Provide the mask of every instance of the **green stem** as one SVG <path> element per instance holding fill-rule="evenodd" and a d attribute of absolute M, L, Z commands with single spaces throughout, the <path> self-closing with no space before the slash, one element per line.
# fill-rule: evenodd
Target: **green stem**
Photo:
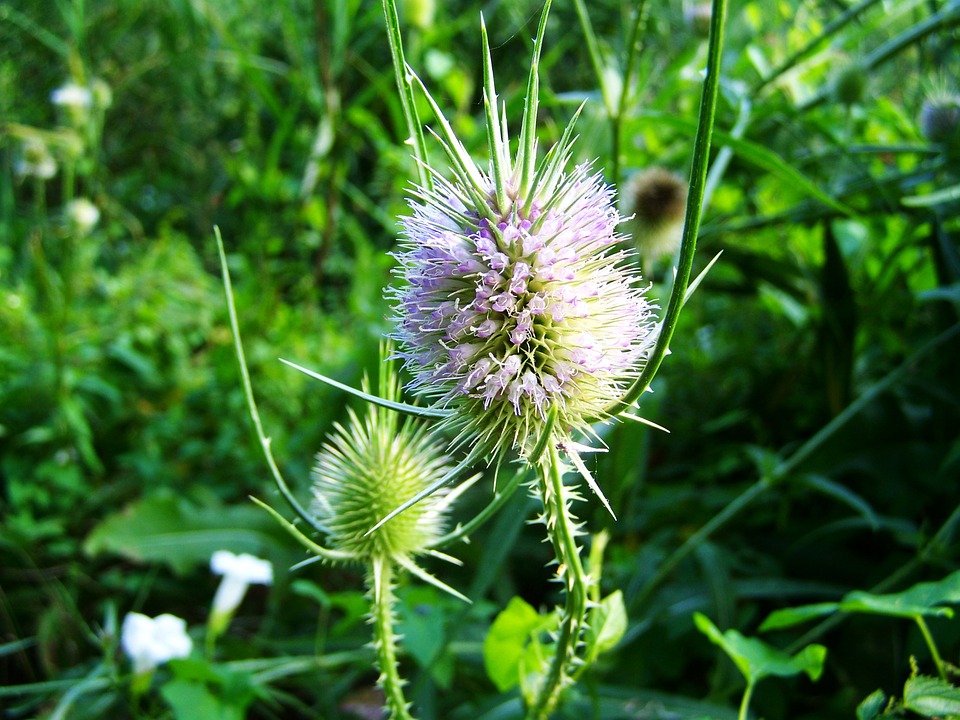
<path fill-rule="evenodd" d="M 706 75 L 702 92 L 698 128 L 696 136 L 683 235 L 676 277 L 660 328 L 656 344 L 640 376 L 627 391 L 623 398 L 607 409 L 607 414 L 616 415 L 629 408 L 650 385 L 667 353 L 684 302 L 693 264 L 702 209 L 718 95 L 727 0 L 713 0 Z"/>
<path fill-rule="evenodd" d="M 324 532 L 314 517 L 305 511 L 293 495 L 282 476 L 272 454 L 270 438 L 265 436 L 253 392 L 238 325 L 231 281 L 224 248 L 219 228 L 214 228 L 218 247 L 224 284 L 224 289 L 230 323 L 245 396 L 247 401 L 248 410 L 267 463 L 278 490 L 296 514 L 317 532 Z"/>
<path fill-rule="evenodd" d="M 569 508 L 571 498 L 563 481 L 563 464 L 555 444 L 551 443 L 549 460 L 542 465 L 541 488 L 546 526 L 558 563 L 558 574 L 563 582 L 566 598 L 554 657 L 534 704 L 528 709 L 527 720 L 546 720 L 556 707 L 562 693 L 571 680 L 570 671 L 583 630 L 588 598 L 588 580 L 582 564 L 576 538 L 578 534 L 577 523 Z"/>
<path fill-rule="evenodd" d="M 931 653 L 931 655 L 937 667 L 940 678 L 945 681 L 948 681 L 946 667 L 939 653 L 936 645 L 923 616 L 919 615 L 913 616 Z"/>
<path fill-rule="evenodd" d="M 393 629 L 393 605 L 395 599 L 393 593 L 393 568 L 391 560 L 385 557 L 372 558 L 371 567 L 371 576 L 368 581 L 371 587 L 371 613 L 374 629 L 374 642 L 380 674 L 378 682 L 385 695 L 386 706 L 391 720 L 412 720 L 403 691 L 404 682 L 400 676 L 396 651 L 397 638 Z"/>
<path fill-rule="evenodd" d="M 494 497 L 486 507 L 465 524 L 442 536 L 430 545 L 430 549 L 437 549 L 447 546 L 460 539 L 467 538 L 499 510 L 513 494 L 527 473 L 527 466 L 522 466 L 506 484 L 500 490 L 495 493 Z"/>
<path fill-rule="evenodd" d="M 383 7 L 396 82 L 414 156 L 417 161 L 417 168 L 420 186 L 428 190 L 432 189 L 432 177 L 427 169 L 428 157 L 423 126 L 419 119 L 411 80 L 406 68 L 401 34 L 395 0 L 383 0 Z"/>
<path fill-rule="evenodd" d="M 754 682 L 748 681 L 739 709 L 738 720 L 748 720 L 748 710 L 754 688 Z"/>
<path fill-rule="evenodd" d="M 635 12 L 634 20 L 627 43 L 627 55 L 622 70 L 622 77 L 621 90 L 615 113 L 611 117 L 611 159 L 610 180 L 618 188 L 622 180 L 621 173 L 622 120 L 628 104 L 632 79 L 632 74 L 639 50 L 640 29 L 646 17 L 647 0 L 639 0 Z"/>

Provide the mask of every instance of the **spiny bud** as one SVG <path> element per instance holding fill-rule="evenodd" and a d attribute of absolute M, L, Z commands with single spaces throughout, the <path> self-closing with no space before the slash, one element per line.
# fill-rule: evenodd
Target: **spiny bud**
<path fill-rule="evenodd" d="M 944 93 L 936 93 L 929 96 L 922 106 L 919 119 L 922 135 L 932 142 L 943 143 L 956 139 L 960 131 L 960 96 Z"/>
<path fill-rule="evenodd" d="M 351 554 L 359 560 L 388 558 L 405 565 L 413 556 L 426 551 L 432 542 L 443 533 L 449 495 L 444 489 L 434 493 L 368 534 L 384 517 L 447 474 L 452 469 L 452 463 L 422 424 L 410 419 L 401 423 L 395 412 L 370 405 L 362 419 L 351 410 L 347 427 L 337 424 L 331 438 L 318 455 L 313 472 L 313 511 L 319 522 L 328 532 L 328 544 L 333 549 Z M 396 401 L 399 397 L 399 383 L 391 372 L 387 388 L 380 387 L 384 398 Z"/>

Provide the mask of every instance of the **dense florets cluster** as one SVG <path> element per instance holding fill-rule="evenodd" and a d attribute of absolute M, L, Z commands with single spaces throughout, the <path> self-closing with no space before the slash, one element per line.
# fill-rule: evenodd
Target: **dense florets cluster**
<path fill-rule="evenodd" d="M 409 388 L 452 412 L 449 422 L 457 430 L 459 442 L 526 451 L 535 442 L 551 408 L 556 408 L 560 433 L 569 434 L 604 416 L 605 409 L 622 395 L 626 383 L 635 378 L 652 340 L 651 307 L 638 287 L 639 273 L 629 265 L 616 228 L 622 221 L 613 201 L 614 192 L 587 166 L 581 166 L 532 198 L 512 197 L 491 221 L 488 208 L 472 207 L 468 190 L 443 181 L 411 203 L 414 213 L 403 221 L 402 249 L 397 255 L 402 286 L 393 290 L 400 355 L 414 378 Z M 486 192 L 489 208 L 498 207 L 492 185 Z"/>

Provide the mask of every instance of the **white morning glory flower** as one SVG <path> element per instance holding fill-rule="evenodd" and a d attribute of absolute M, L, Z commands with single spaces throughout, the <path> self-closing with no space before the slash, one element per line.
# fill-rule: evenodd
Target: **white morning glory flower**
<path fill-rule="evenodd" d="M 150 672 L 160 665 L 172 659 L 187 657 L 192 649 L 192 641 L 186 631 L 186 621 L 171 614 L 164 614 L 151 618 L 140 613 L 132 612 L 126 615 L 122 626 L 121 645 L 133 662 L 135 675 L 142 675 Z"/>
<path fill-rule="evenodd" d="M 219 632 L 226 628 L 230 617 L 242 600 L 250 584 L 271 585 L 273 580 L 273 568 L 270 562 L 246 553 L 238 555 L 226 550 L 221 550 L 214 553 L 211 559 L 211 569 L 213 573 L 224 576 L 214 597 L 211 624 Z"/>

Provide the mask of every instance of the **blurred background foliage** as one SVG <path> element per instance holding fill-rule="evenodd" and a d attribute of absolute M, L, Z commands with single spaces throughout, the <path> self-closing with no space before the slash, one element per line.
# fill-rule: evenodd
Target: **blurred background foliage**
<path fill-rule="evenodd" d="M 375 673 L 365 652 L 337 658 L 367 641 L 358 573 L 314 565 L 287 573 L 303 555 L 246 496 L 276 500 L 245 410 L 217 268 L 213 224 L 225 238 L 254 387 L 277 456 L 300 498 L 309 498 L 309 466 L 332 422 L 345 418 L 346 396 L 281 366 L 281 356 L 353 385 L 376 364 L 377 343 L 391 325 L 381 289 L 391 281 L 392 249 L 415 167 L 409 155 L 379 2 L 298 0 L 266 4 L 246 0 L 15 0 L 0 5 L 0 683 L 52 682 L 47 691 L 0 697 L 7 718 L 41 716 L 63 708 L 62 691 L 101 664 L 116 665 L 115 617 L 130 610 L 175 613 L 200 626 L 216 586 L 206 562 L 221 547 L 268 556 L 279 570 L 275 588 L 253 592 L 220 651 L 225 667 L 253 672 L 256 699 L 247 717 L 370 717 Z M 582 718 L 730 717 L 743 683 L 692 624 L 694 610 L 751 634 L 774 608 L 838 598 L 853 589 L 891 591 L 956 570 L 960 458 L 960 255 L 959 4 L 954 0 L 736 0 L 730 10 L 710 195 L 700 239 L 700 265 L 723 253 L 686 308 L 670 355 L 641 411 L 671 434 L 628 423 L 601 430 L 611 452 L 596 457 L 594 470 L 620 517 L 615 523 L 595 501 L 581 508 L 591 532 L 610 531 L 603 585 L 623 590 L 631 622 L 624 640 L 582 683 L 568 710 Z M 703 4 L 647 0 L 626 104 L 617 107 L 637 4 L 555 2 L 542 67 L 541 144 L 548 147 L 584 98 L 577 157 L 597 162 L 618 185 L 652 165 L 688 172 L 705 49 Z M 465 564 L 443 576 L 475 601 L 469 608 L 417 585 L 404 589 L 402 618 L 411 695 L 422 718 L 514 717 L 515 699 L 500 697 L 484 673 L 479 647 L 495 613 L 517 594 L 536 607 L 556 593 L 527 498 L 518 495 L 468 544 L 453 549 Z M 478 158 L 485 153 L 478 17 L 487 19 L 500 94 L 518 118 L 539 3 L 408 0 L 400 5 L 407 59 L 441 99 L 457 131 Z M 877 687 L 894 694 L 910 673 L 910 656 L 929 672 L 930 659 L 915 627 L 889 619 L 846 617 L 764 637 L 785 650 L 815 640 L 830 648 L 822 680 L 777 680 L 758 688 L 754 712 L 766 718 L 846 718 Z M 130 707 L 111 695 L 70 707 L 66 717 L 125 717 Z M 930 621 L 947 662 L 960 663 L 957 623 Z M 644 268 L 654 297 L 667 297 L 671 258 Z M 71 82 L 92 92 L 89 106 L 54 104 L 50 94 Z M 469 492 L 458 511 L 465 520 L 488 502 L 491 482 Z M 143 711 L 150 717 L 186 717 L 167 693 Z M 91 225 L 76 210 L 81 197 L 99 211 Z"/>

